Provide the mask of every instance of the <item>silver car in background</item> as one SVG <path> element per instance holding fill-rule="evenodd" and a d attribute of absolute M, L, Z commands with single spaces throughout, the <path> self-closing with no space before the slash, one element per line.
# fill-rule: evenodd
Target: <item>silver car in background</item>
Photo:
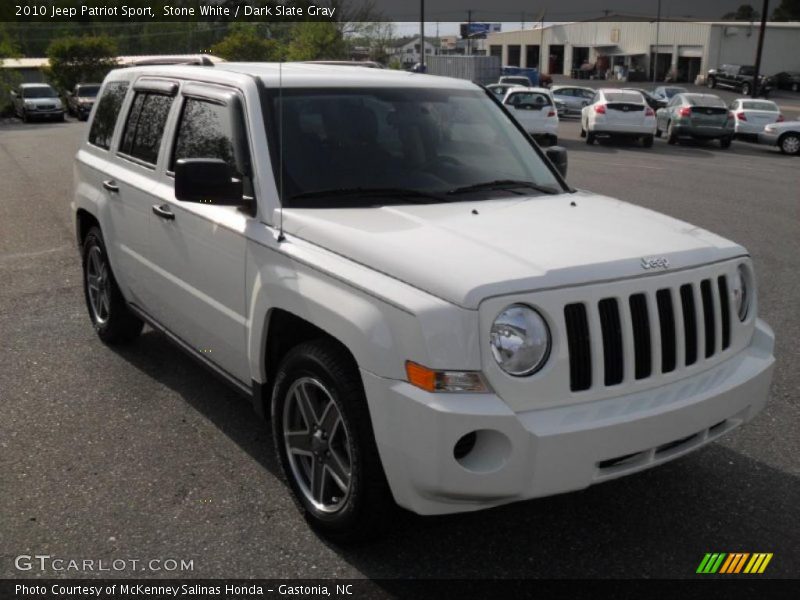
<path fill-rule="evenodd" d="M 759 142 L 762 144 L 776 146 L 785 154 L 795 156 L 800 155 L 800 121 L 786 121 L 767 125 L 759 135 Z"/>
<path fill-rule="evenodd" d="M 551 87 L 552 94 L 556 102 L 558 109 L 559 116 L 573 116 L 580 117 L 582 109 L 590 103 L 595 94 L 595 90 L 589 87 L 560 85 Z"/>

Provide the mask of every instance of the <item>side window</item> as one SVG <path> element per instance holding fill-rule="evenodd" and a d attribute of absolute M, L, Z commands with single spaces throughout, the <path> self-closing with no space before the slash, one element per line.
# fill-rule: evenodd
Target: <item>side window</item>
<path fill-rule="evenodd" d="M 238 176 L 243 178 L 244 195 L 253 196 L 253 191 L 250 172 L 249 150 L 246 143 L 243 117 L 239 111 L 234 111 L 230 106 L 210 101 L 186 97 L 177 131 L 173 153 L 168 170 L 173 170 L 177 160 L 187 158 L 215 158 L 224 160 Z"/>
<path fill-rule="evenodd" d="M 137 92 L 126 122 L 125 129 L 119 152 L 131 156 L 151 165 L 156 165 L 159 150 L 170 108 L 174 97 L 158 93 L 148 92 Z"/>
<path fill-rule="evenodd" d="M 107 85 L 99 101 L 91 126 L 89 134 L 89 143 L 104 149 L 109 150 L 117 119 L 128 88 L 128 82 L 112 82 Z"/>
<path fill-rule="evenodd" d="M 175 161 L 185 158 L 217 158 L 226 161 L 234 170 L 238 171 L 234 151 L 234 138 L 232 130 L 232 120 L 227 106 L 188 97 L 185 102 L 177 132 L 175 147 L 170 165 L 170 170 L 174 170 Z"/>

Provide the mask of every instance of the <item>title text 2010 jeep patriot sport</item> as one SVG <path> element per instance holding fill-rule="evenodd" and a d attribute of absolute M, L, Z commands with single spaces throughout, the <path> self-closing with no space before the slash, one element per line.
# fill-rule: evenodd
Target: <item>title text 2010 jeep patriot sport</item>
<path fill-rule="evenodd" d="M 753 417 L 765 405 L 773 364 L 773 333 L 757 316 L 755 277 L 747 250 L 705 230 L 615 199 L 569 188 L 557 167 L 563 150 L 549 149 L 547 157 L 488 92 L 466 81 L 417 74 L 327 65 L 224 64 L 212 68 L 187 66 L 144 67 L 113 71 L 105 80 L 86 139 L 76 157 L 74 211 L 83 264 L 87 307 L 100 339 L 110 344 L 135 339 L 146 321 L 251 397 L 258 414 L 270 415 L 277 449 L 287 480 L 311 524 L 332 537 L 346 540 L 379 530 L 394 502 L 422 515 L 467 511 L 581 488 L 657 465 L 705 445 Z"/>

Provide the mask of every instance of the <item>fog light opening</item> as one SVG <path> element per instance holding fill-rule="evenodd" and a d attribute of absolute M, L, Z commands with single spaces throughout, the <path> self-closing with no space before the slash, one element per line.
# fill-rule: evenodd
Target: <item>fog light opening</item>
<path fill-rule="evenodd" d="M 453 453 L 455 459 L 458 460 L 462 459 L 468 455 L 473 449 L 476 442 L 477 434 L 476 430 L 466 434 L 459 439 L 454 446 Z"/>
<path fill-rule="evenodd" d="M 497 430 L 476 430 L 462 436 L 455 444 L 453 450 L 454 457 L 461 467 L 474 473 L 488 473 L 499 470 L 506 464 L 511 452 L 511 442 L 507 436 Z"/>

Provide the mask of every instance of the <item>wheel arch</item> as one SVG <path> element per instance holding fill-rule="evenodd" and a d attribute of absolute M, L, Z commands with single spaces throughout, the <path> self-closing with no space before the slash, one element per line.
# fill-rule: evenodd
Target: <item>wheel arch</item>
<path fill-rule="evenodd" d="M 76 212 L 75 223 L 77 244 L 82 253 L 82 250 L 84 241 L 88 233 L 92 227 L 96 227 L 100 228 L 99 220 L 90 212 L 83 208 L 78 208 Z"/>

